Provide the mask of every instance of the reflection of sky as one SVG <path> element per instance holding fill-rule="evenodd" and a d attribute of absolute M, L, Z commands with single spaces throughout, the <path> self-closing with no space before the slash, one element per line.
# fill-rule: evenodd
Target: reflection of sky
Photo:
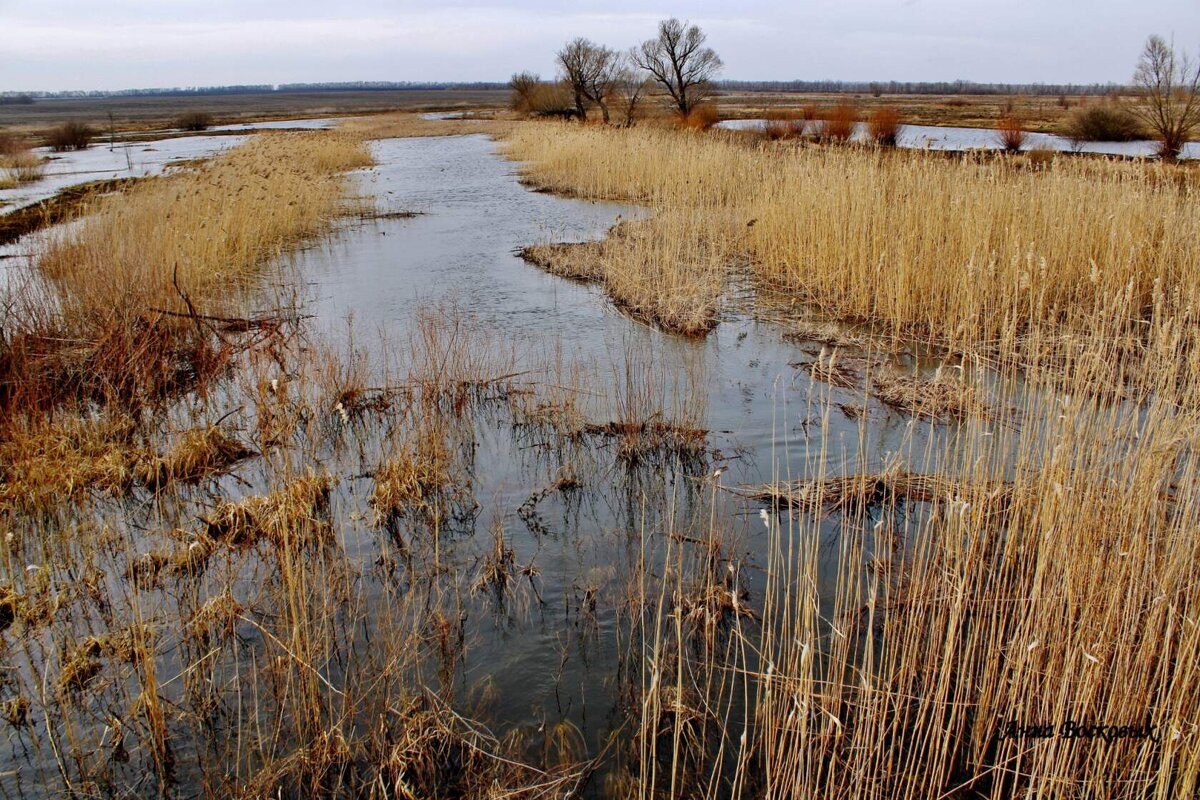
<path fill-rule="evenodd" d="M 672 14 L 700 23 L 727 64 L 725 77 L 743 79 L 858 79 L 1089 82 L 1127 82 L 1145 36 L 1157 32 L 1190 49 L 1200 42 L 1200 5 L 1193 0 L 1149 0 L 1136 4 L 1115 0 L 1097 0 L 1085 6 L 1065 0 L 810 0 L 804 3 L 751 1 L 738 3 L 612 0 L 602 3 L 554 0 L 420 3 L 407 1 L 351 0 L 336 4 L 306 0 L 171 0 L 111 0 L 102 4 L 86 0 L 0 0 L 0 62 L 5 64 L 0 90 L 171 86 L 354 80 L 501 80 L 520 68 L 552 73 L 552 53 L 564 40 L 581 34 L 615 47 L 629 46 L 651 35 L 656 19 Z"/>

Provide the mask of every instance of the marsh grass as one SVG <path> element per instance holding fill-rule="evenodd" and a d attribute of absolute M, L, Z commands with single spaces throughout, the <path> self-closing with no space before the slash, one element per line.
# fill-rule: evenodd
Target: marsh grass
<path fill-rule="evenodd" d="M 168 179 L 139 184 L 125 196 L 104 198 L 82 222 L 51 238 L 37 262 L 37 273 L 15 283 L 6 312 L 4 348 L 0 354 L 4 397 L 10 408 L 35 407 L 82 399 L 142 404 L 191 389 L 220 373 L 249 342 L 278 334 L 282 319 L 250 319 L 243 313 L 262 266 L 296 245 L 323 232 L 347 209 L 341 172 L 371 163 L 359 140 L 342 134 L 262 136 L 206 165 Z"/>
<path fill-rule="evenodd" d="M 717 324 L 719 307 L 729 263 L 737 260 L 738 255 L 722 232 L 708 229 L 709 218 L 694 214 L 670 214 L 655 222 L 635 221 L 621 223 L 601 242 L 536 244 L 520 250 L 522 258 L 556 275 L 601 285 L 617 307 L 638 319 L 667 331 L 685 336 L 702 336 Z"/>
<path fill-rule="evenodd" d="M 1193 794 L 1200 780 L 1200 733 L 1194 724 L 1198 632 L 1182 619 L 1197 605 L 1194 503 L 1197 365 L 1193 334 L 1195 243 L 1175 233 L 1197 227 L 1189 176 L 1153 165 L 1058 159 L 1035 166 L 1009 159 L 888 154 L 844 148 L 785 148 L 731 136 L 528 128 L 513 132 L 508 149 L 538 184 L 580 196 L 643 202 L 665 219 L 686 209 L 713 218 L 712 229 L 747 253 L 750 271 L 771 291 L 852 326 L 799 323 L 795 337 L 825 345 L 816 359 L 798 365 L 832 388 L 815 394 L 819 434 L 781 447 L 780 481 L 744 491 L 764 503 L 767 561 L 758 618 L 741 619 L 739 598 L 709 568 L 719 522 L 671 538 L 660 580 L 646 573 L 631 605 L 640 679 L 629 701 L 638 744 L 610 781 L 614 792 L 645 797 L 1073 797 L 1165 798 Z M 876 471 L 839 473 L 832 458 L 831 391 L 881 403 L 909 419 L 910 439 Z M 1027 741 L 1002 736 L 1009 720 L 1027 724 L 1081 720 L 1110 725 L 1153 725 L 1155 739 Z M 904 345 L 921 343 L 958 354 L 932 373 L 897 370 L 869 352 L 875 340 Z M 914 432 L 950 422 L 953 433 L 936 446 Z M 802 451 L 801 478 L 790 477 L 796 447 Z M 970 364 L 990 366 L 987 384 Z"/>
<path fill-rule="evenodd" d="M 1158 165 L 1059 159 L 1034 171 L 1001 159 L 931 158 L 919 153 L 877 153 L 850 148 L 782 148 L 748 145 L 736 135 L 687 135 L 650 128 L 614 131 L 549 126 L 520 127 L 507 139 L 506 150 L 538 185 L 578 196 L 644 203 L 656 216 L 639 224 L 645 237 L 626 237 L 613 248 L 619 255 L 587 270 L 629 273 L 631 290 L 656 249 L 678 248 L 671 265 L 705 264 L 704 281 L 684 280 L 678 295 L 696 306 L 705 294 L 714 299 L 731 271 L 743 263 L 764 288 L 792 297 L 828 318 L 873 324 L 884 336 L 918 340 L 959 352 L 998 354 L 1025 363 L 1071 358 L 1057 342 L 1091 342 L 1089 350 L 1133 336 L 1143 343 L 1159 341 L 1192 313 L 1196 232 L 1200 221 L 1189 199 L 1195 190 L 1187 174 Z M 670 304 L 669 280 L 640 288 L 645 303 Z M 1034 353 L 1030 341 L 1050 350 Z"/>
<path fill-rule="evenodd" d="M 681 130 L 606 131 L 553 125 L 519 128 L 508 145 L 544 187 L 647 203 L 655 217 L 617 229 L 605 242 L 541 250 L 552 269 L 596 279 L 633 317 L 669 328 L 692 304 L 717 317 L 735 270 L 841 323 L 794 319 L 779 331 L 825 347 L 805 368 L 816 380 L 799 408 L 782 408 L 770 484 L 728 488 L 712 467 L 703 354 L 690 343 L 632 331 L 609 372 L 522 350 L 458 308 L 422 312 L 407 341 L 384 341 L 371 357 L 291 333 L 284 312 L 247 313 L 268 261 L 325 230 L 344 202 L 338 171 L 362 163 L 359 138 L 261 138 L 254 161 L 284 187 L 306 187 L 311 202 L 264 192 L 292 222 L 230 220 L 232 242 L 209 242 L 213 204 L 179 216 L 170 208 L 189 179 L 120 199 L 48 251 L 49 282 L 21 298 L 25 333 L 73 330 L 88 346 L 41 354 L 79 374 L 95 360 L 91 337 L 154 303 L 161 317 L 112 340 L 172 350 L 199 341 L 216 354 L 151 415 L 100 390 L 52 406 L 22 382 L 2 432 L 0 635 L 8 658 L 0 714 L 29 756 L 14 766 L 20 781 L 81 797 L 188 791 L 205 796 L 543 798 L 579 795 L 605 758 L 605 789 L 620 797 L 1188 797 L 1200 783 L 1198 573 L 1197 426 L 1193 184 L 1161 166 L 1053 163 L 1035 172 L 1013 160 L 931 159 L 864 148 L 799 148 Z M 612 622 L 618 644 L 616 736 L 597 748 L 567 721 L 490 732 L 486 694 L 467 665 L 480 616 L 510 621 L 526 578 L 537 601 L 588 647 Z M 476 538 L 479 440 L 503 433 L 533 469 L 510 509 L 538 543 L 575 545 L 537 517 L 540 506 L 597 498 L 615 503 L 626 562 L 594 564 L 545 601 L 535 583 L 542 557 L 524 550 L 501 507 Z M 1157 740 L 1022 742 L 1001 737 L 1005 720 L 1140 724 L 1150 717 Z M 831 423 L 835 397 L 888 406 L 903 438 L 875 461 L 874 428 L 860 425 L 856 467 L 839 469 L 843 432 Z M 186 253 L 180 271 L 139 264 L 119 235 L 125 226 L 177 241 L 145 244 L 147 259 Z M 75 267 L 66 247 L 136 283 L 130 301 Z M 892 356 L 938 344 L 941 369 L 903 369 Z M 794 440 L 797 410 L 818 421 Z"/>
<path fill-rule="evenodd" d="M 0 188 L 13 188 L 21 184 L 37 181 L 42 177 L 45 165 L 43 159 L 32 151 L 30 144 L 22 138 L 12 134 L 0 132 Z"/>

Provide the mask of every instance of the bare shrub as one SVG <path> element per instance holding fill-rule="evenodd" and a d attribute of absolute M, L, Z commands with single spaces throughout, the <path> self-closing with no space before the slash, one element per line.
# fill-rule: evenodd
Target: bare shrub
<path fill-rule="evenodd" d="M 529 110 L 533 115 L 541 117 L 572 117 L 577 115 L 572 103 L 571 89 L 563 81 L 542 82 L 535 86 L 530 94 L 529 103 Z"/>
<path fill-rule="evenodd" d="M 999 142 L 1004 151 L 1011 153 L 1019 152 L 1024 144 L 1027 136 L 1021 125 L 1020 119 L 1013 115 L 1005 115 L 999 119 L 996 127 Z"/>
<path fill-rule="evenodd" d="M 513 110 L 520 113 L 530 113 L 532 109 L 533 97 L 541 83 L 540 75 L 526 71 L 513 74 L 509 81 L 510 93 L 509 107 Z"/>
<path fill-rule="evenodd" d="M 53 129 L 47 137 L 47 143 L 55 152 L 62 152 L 87 149 L 91 143 L 96 134 L 95 130 L 86 124 L 78 122 L 66 122 Z"/>
<path fill-rule="evenodd" d="M 620 122 L 624 127 L 631 127 L 635 122 L 644 98 L 648 95 L 652 85 L 652 80 L 641 76 L 632 66 L 631 57 L 627 55 L 624 59 L 624 65 L 616 77 L 613 88 L 613 99 L 617 110 L 621 117 Z"/>
<path fill-rule="evenodd" d="M 855 127 L 859 119 L 859 112 L 850 102 L 842 101 L 833 109 L 821 127 L 820 136 L 825 141 L 835 143 L 843 143 L 849 141 L 853 135 Z"/>
<path fill-rule="evenodd" d="M 1141 138 L 1143 131 L 1137 118 L 1127 110 L 1113 104 L 1106 104 L 1089 107 L 1078 107 L 1070 114 L 1067 124 L 1067 136 L 1075 142 L 1107 141 L 1130 141 Z"/>
<path fill-rule="evenodd" d="M 892 107 L 881 107 L 871 112 L 867 120 L 869 138 L 878 145 L 885 147 L 895 147 L 898 141 L 901 128 L 899 111 Z"/>
<path fill-rule="evenodd" d="M 176 120 L 176 126 L 182 130 L 195 132 L 207 130 L 213 123 L 212 115 L 208 112 L 204 111 L 191 111 L 183 114 Z"/>
<path fill-rule="evenodd" d="M 774 140 L 798 138 L 804 135 L 806 124 L 800 113 L 792 110 L 782 109 L 773 109 L 767 112 L 763 133 L 766 138 Z"/>

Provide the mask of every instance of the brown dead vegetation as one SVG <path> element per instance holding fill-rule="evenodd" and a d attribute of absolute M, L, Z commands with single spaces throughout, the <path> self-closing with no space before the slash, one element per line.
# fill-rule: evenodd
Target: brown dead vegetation
<path fill-rule="evenodd" d="M 224 501 L 203 520 L 206 535 L 215 541 L 238 547 L 251 547 L 264 540 L 280 550 L 288 552 L 307 549 L 319 549 L 331 543 L 332 531 L 328 518 L 329 497 L 333 482 L 329 476 L 312 474 L 297 479 L 275 492 L 248 497 L 238 501 Z"/>

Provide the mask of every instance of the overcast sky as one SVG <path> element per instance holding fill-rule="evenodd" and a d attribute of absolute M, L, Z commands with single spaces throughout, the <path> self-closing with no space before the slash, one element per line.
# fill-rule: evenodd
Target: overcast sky
<path fill-rule="evenodd" d="M 580 34 L 614 47 L 626 47 L 651 36 L 657 19 L 674 15 L 701 24 L 726 65 L 723 76 L 730 79 L 967 80 L 1005 82 L 1126 82 L 1146 36 L 1158 32 L 1195 53 L 1200 49 L 1200 0 L 731 0 L 698 2 L 537 0 L 516 1 L 292 0 L 0 0 L 0 90 L 88 89 L 366 80 L 419 81 L 505 80 L 514 71 L 526 69 L 553 74 L 553 52 L 564 40 Z"/>

